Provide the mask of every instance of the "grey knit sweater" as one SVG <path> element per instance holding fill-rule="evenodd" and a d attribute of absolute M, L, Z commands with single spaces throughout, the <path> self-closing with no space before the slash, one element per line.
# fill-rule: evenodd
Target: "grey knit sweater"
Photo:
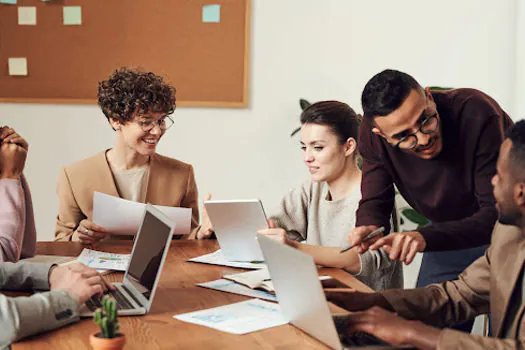
<path fill-rule="evenodd" d="M 279 212 L 272 216 L 277 225 L 287 231 L 289 238 L 301 241 L 305 240 L 306 244 L 338 247 L 346 245 L 347 234 L 355 227 L 355 215 L 361 195 L 358 185 L 348 196 L 336 201 L 329 200 L 328 185 L 324 182 L 314 182 L 310 180 L 303 183 L 301 187 L 291 190 L 281 201 Z M 402 263 L 390 260 L 387 254 L 381 250 L 376 251 L 369 251 L 360 256 L 361 270 L 355 276 L 361 281 L 377 291 L 392 288 L 403 288 Z"/>

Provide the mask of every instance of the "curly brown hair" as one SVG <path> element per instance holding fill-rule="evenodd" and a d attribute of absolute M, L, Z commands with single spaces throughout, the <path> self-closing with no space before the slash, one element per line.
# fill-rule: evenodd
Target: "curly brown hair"
<path fill-rule="evenodd" d="M 123 124 L 133 120 L 133 113 L 163 113 L 170 114 L 174 112 L 176 105 L 175 88 L 166 83 L 162 78 L 151 72 L 145 72 L 124 67 L 117 70 L 107 79 L 98 83 L 98 103 L 109 122 L 110 118 L 118 121 Z"/>

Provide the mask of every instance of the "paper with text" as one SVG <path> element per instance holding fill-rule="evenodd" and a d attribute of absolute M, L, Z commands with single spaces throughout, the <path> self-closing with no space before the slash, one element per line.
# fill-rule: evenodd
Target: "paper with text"
<path fill-rule="evenodd" d="M 112 270 L 122 271 L 126 271 L 129 264 L 131 254 L 121 254 L 102 252 L 84 248 L 80 255 L 76 260 L 77 261 L 83 263 L 89 267 L 97 269 Z"/>
<path fill-rule="evenodd" d="M 127 200 L 98 192 L 95 192 L 93 202 L 93 222 L 97 225 L 104 227 L 107 232 L 114 234 L 131 235 L 135 235 L 139 228 L 146 204 Z M 154 205 L 173 221 L 176 223 L 174 234 L 189 234 L 191 227 L 191 208 L 186 208 L 163 206 Z"/>
<path fill-rule="evenodd" d="M 210 309 L 209 309 L 173 316 L 177 319 L 186 322 L 200 325 L 226 332 L 236 334 L 244 334 L 281 325 L 287 323 L 282 316 L 279 305 L 274 303 L 269 302 L 256 299 L 246 301 L 237 303 Z"/>
<path fill-rule="evenodd" d="M 191 262 L 196 262 L 217 265 L 248 269 L 261 269 L 266 268 L 266 264 L 258 262 L 240 262 L 230 261 L 226 260 L 222 254 L 221 249 L 215 251 L 215 252 L 187 260 Z"/>

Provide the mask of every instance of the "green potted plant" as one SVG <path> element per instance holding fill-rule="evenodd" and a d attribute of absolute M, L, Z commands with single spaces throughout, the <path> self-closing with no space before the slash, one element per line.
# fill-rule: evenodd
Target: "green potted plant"
<path fill-rule="evenodd" d="M 119 326 L 117 315 L 116 300 L 111 296 L 105 295 L 102 300 L 102 308 L 97 309 L 94 314 L 94 321 L 100 328 L 100 332 L 92 334 L 90 337 L 90 344 L 94 350 L 118 350 L 123 349 L 126 341 L 125 335 L 121 333 L 117 333 L 120 327 Z"/>

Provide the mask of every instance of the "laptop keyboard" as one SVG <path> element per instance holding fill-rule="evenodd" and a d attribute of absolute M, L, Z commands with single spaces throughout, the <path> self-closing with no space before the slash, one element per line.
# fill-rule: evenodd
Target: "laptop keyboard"
<path fill-rule="evenodd" d="M 341 341 L 345 348 L 350 347 L 358 347 L 380 345 L 386 346 L 391 345 L 374 336 L 367 333 L 361 332 L 354 333 L 349 335 L 346 329 L 347 329 L 346 317 L 343 315 L 333 315 L 332 317 Z"/>
<path fill-rule="evenodd" d="M 116 302 L 117 310 L 122 309 L 134 309 L 134 307 L 118 289 L 113 291 L 109 291 L 105 293 L 111 295 L 115 298 Z M 97 296 L 93 296 L 85 302 L 90 311 L 94 311 L 98 308 L 102 308 L 101 298 Z"/>

